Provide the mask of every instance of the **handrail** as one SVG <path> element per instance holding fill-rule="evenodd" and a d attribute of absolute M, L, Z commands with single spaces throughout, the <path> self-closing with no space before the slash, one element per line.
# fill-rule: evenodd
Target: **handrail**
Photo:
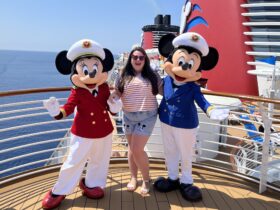
<path fill-rule="evenodd" d="M 273 2 L 265 3 L 261 2 L 259 3 L 255 3 L 245 4 L 241 4 L 241 7 L 245 8 L 256 7 L 280 7 L 280 3 L 271 3 Z"/>
<path fill-rule="evenodd" d="M 9 131 L 16 130 L 20 128 L 32 127 L 35 126 L 42 125 L 53 124 L 61 122 L 70 122 L 74 120 L 72 119 L 64 119 L 60 121 L 46 121 L 38 123 L 34 123 L 22 125 L 10 127 L 5 129 L 0 129 L 0 133 L 6 131 L 4 132 Z"/>
<path fill-rule="evenodd" d="M 254 31 L 247 31 L 243 33 L 244 35 L 253 36 L 251 35 L 258 36 L 280 36 L 280 32 L 263 31 L 256 31 L 258 32 Z"/>
<path fill-rule="evenodd" d="M 210 95 L 227 97 L 231 97 L 238 98 L 242 100 L 250 100 L 263 102 L 270 103 L 280 104 L 280 100 L 277 100 L 263 97 L 248 95 L 232 94 L 234 93 L 219 92 L 207 90 L 202 90 L 202 93 Z M 29 89 L 18 90 L 12 91 L 6 91 L 0 92 L 0 97 L 8 96 L 12 96 L 28 94 L 40 93 L 49 92 L 61 92 L 69 90 L 71 90 L 71 87 L 51 87 L 47 88 Z M 113 89 L 112 87 L 111 90 Z"/>
<path fill-rule="evenodd" d="M 202 93 L 209 95 L 219 96 L 228 97 L 238 98 L 242 100 L 249 100 L 263 102 L 267 103 L 271 103 L 280 104 L 280 100 L 271 99 L 269 98 L 256 96 L 248 95 L 244 95 L 229 93 L 222 92 L 218 92 L 206 90 L 202 90 Z"/>
<path fill-rule="evenodd" d="M 44 134 L 49 134 L 58 132 L 62 132 L 62 131 L 66 132 L 68 129 L 69 128 L 65 128 L 63 129 L 59 129 L 46 131 L 40 132 L 35 132 L 31 134 L 21 135 L 15 136 L 17 137 L 12 137 L 4 139 L 2 139 L 0 143 L 4 143 L 9 141 L 13 141 L 23 138 L 38 136 Z"/>
<path fill-rule="evenodd" d="M 47 88 L 40 88 L 30 89 L 20 90 L 16 90 L 0 92 L 0 97 L 9 96 L 21 95 L 30 94 L 38 93 L 51 92 L 57 92 L 66 91 L 71 89 L 71 87 L 51 87 Z"/>
<path fill-rule="evenodd" d="M 0 108 L 11 107 L 13 106 L 26 105 L 41 103 L 42 103 L 42 100 L 32 100 L 34 101 L 22 102 L 12 103 L 0 105 Z M 67 99 L 68 98 L 62 98 L 58 99 L 58 101 L 63 101 Z"/>
<path fill-rule="evenodd" d="M 264 52 L 250 51 L 246 51 L 247 56 L 248 55 L 259 56 L 275 56 L 279 57 L 280 55 L 280 53 L 278 52 Z"/>
<path fill-rule="evenodd" d="M 245 44 L 247 45 L 262 46 L 280 46 L 280 42 L 273 42 L 269 41 L 265 42 L 253 41 L 246 41 Z"/>
<path fill-rule="evenodd" d="M 280 26 L 280 23 L 278 22 L 243 22 L 242 25 L 247 26 Z"/>
<path fill-rule="evenodd" d="M 280 12 L 251 12 L 247 13 L 242 13 L 242 16 L 248 16 L 246 17 L 251 16 L 280 16 Z"/>

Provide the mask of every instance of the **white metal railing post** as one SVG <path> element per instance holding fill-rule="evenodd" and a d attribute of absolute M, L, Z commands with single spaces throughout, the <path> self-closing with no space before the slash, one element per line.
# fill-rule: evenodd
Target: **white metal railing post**
<path fill-rule="evenodd" d="M 257 143 L 254 142 L 253 146 L 254 144 L 254 151 L 259 151 L 259 147 L 258 147 Z M 258 158 L 259 154 L 258 153 L 254 153 L 254 160 L 258 161 Z M 256 164 L 255 165 L 256 167 Z"/>
<path fill-rule="evenodd" d="M 244 160 L 242 161 L 241 159 L 241 163 L 242 169 L 241 168 L 242 173 L 246 174 L 247 159 L 248 157 L 247 156 L 247 152 L 244 150 L 242 150 L 242 154 L 244 154 L 242 156 Z"/>
<path fill-rule="evenodd" d="M 268 117 L 268 114 L 265 110 L 262 103 L 260 102 L 258 102 L 259 108 L 260 106 L 260 110 L 262 117 L 262 118 L 264 125 L 264 138 L 262 152 L 262 156 L 260 174 L 260 178 L 259 193 L 263 193 L 266 190 L 267 186 L 267 175 L 268 167 L 269 151 L 270 137 L 271 131 L 270 129 L 272 124 L 272 120 Z"/>

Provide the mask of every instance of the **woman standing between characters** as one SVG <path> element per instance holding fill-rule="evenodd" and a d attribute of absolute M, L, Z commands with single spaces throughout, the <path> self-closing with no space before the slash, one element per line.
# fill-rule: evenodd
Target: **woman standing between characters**
<path fill-rule="evenodd" d="M 158 107 L 156 96 L 158 94 L 161 81 L 155 72 L 151 68 L 149 59 L 144 49 L 140 47 L 135 47 L 130 53 L 127 62 L 115 84 L 115 92 L 111 95 L 111 99 L 121 98 L 123 105 L 123 109 L 124 115 L 123 119 L 124 123 L 124 129 L 128 142 L 128 161 L 131 174 L 131 178 L 127 186 L 128 191 L 134 191 L 137 187 L 137 174 L 139 169 L 142 175 L 143 181 L 140 193 L 145 196 L 149 191 L 149 166 L 148 157 L 144 149 L 145 146 L 151 134 L 157 119 Z"/>

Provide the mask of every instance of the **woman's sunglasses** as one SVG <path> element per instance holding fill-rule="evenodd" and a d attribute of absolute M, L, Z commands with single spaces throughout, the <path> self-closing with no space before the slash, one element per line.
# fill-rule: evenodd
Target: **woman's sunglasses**
<path fill-rule="evenodd" d="M 145 56 L 142 56 L 132 55 L 132 59 L 134 60 L 138 60 L 138 58 L 141 62 L 142 61 L 145 59 Z"/>

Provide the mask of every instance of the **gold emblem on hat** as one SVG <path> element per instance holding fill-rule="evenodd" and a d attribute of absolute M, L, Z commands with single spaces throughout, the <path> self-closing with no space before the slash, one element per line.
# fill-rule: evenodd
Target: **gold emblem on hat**
<path fill-rule="evenodd" d="M 90 48 L 91 46 L 91 45 L 90 41 L 84 41 L 83 44 L 83 48 Z"/>
<path fill-rule="evenodd" d="M 195 35 L 192 35 L 191 39 L 195 42 L 196 42 L 200 39 L 199 38 L 198 36 L 194 34 Z"/>

